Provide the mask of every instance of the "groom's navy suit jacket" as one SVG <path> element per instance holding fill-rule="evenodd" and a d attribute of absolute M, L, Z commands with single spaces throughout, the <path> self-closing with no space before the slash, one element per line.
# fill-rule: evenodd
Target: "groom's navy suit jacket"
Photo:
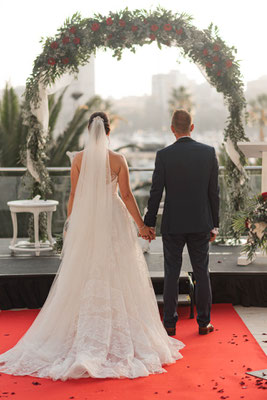
<path fill-rule="evenodd" d="M 218 175 L 218 164 L 214 148 L 210 146 L 200 143 L 188 137 L 183 137 L 171 145 L 157 152 L 148 207 L 144 222 L 148 226 L 155 226 L 157 213 L 164 188 L 166 193 L 161 228 L 161 233 L 172 234 L 186 233 L 209 232 L 214 228 L 219 226 L 219 198 Z"/>

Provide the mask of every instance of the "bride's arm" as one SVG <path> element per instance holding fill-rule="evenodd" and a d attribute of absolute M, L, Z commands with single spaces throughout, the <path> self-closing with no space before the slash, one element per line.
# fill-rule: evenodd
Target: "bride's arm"
<path fill-rule="evenodd" d="M 130 186 L 129 171 L 127 163 L 124 156 L 121 156 L 121 161 L 120 170 L 118 176 L 118 180 L 121 198 L 135 222 L 139 230 L 140 235 L 145 236 L 150 235 L 149 228 L 145 227 L 135 198 L 133 194 Z"/>

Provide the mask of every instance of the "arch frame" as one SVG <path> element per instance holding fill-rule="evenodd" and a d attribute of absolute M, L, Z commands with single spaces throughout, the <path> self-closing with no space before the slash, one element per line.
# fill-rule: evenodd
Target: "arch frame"
<path fill-rule="evenodd" d="M 113 56 L 120 60 L 125 49 L 135 52 L 137 47 L 156 42 L 159 48 L 163 46 L 176 46 L 182 55 L 196 64 L 205 76 L 207 80 L 223 97 L 229 112 L 224 131 L 225 148 L 229 156 L 225 168 L 225 180 L 228 190 L 228 208 L 227 213 L 230 219 L 235 212 L 243 208 L 245 202 L 248 180 L 244 167 L 246 162 L 243 154 L 239 149 L 237 143 L 241 141 L 249 141 L 245 134 L 244 125 L 246 118 L 246 102 L 243 91 L 244 87 L 240 70 L 239 63 L 235 57 L 237 51 L 234 47 L 230 47 L 221 39 L 217 27 L 212 24 L 206 29 L 200 30 L 195 27 L 192 22 L 192 17 L 184 13 L 178 14 L 160 7 L 153 11 L 137 10 L 131 11 L 127 8 L 118 12 L 110 12 L 106 17 L 98 13 L 89 18 L 82 18 L 78 12 L 67 20 L 58 30 L 55 36 L 42 39 L 43 51 L 35 60 L 32 73 L 26 82 L 24 124 L 28 125 L 29 131 L 24 156 L 24 162 L 27 167 L 27 175 L 32 179 L 32 196 L 40 194 L 43 199 L 51 194 L 51 181 L 45 165 L 47 159 L 46 152 L 46 142 L 48 135 L 48 95 L 69 82 L 78 72 L 79 66 L 87 64 L 91 56 L 96 54 L 97 49 L 113 49 Z"/>

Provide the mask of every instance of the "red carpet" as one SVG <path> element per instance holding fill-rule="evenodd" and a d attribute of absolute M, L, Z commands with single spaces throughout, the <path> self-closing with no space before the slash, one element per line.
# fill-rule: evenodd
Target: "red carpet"
<path fill-rule="evenodd" d="M 260 400 L 267 399 L 267 381 L 260 381 L 245 374 L 248 369 L 259 370 L 267 367 L 267 360 L 264 353 L 231 305 L 213 305 L 212 318 L 216 331 L 206 336 L 198 335 L 196 322 L 188 318 L 188 308 L 180 308 L 180 320 L 177 326 L 177 337 L 187 345 L 181 352 L 184 357 L 175 364 L 166 367 L 168 373 L 131 380 L 127 379 L 115 380 L 110 379 L 100 380 L 88 378 L 63 382 L 29 377 L 17 377 L 1 374 L 0 379 L 0 399 L 25 400 L 99 400 L 113 400 L 117 399 L 138 400 L 203 400 L 231 399 Z M 1 311 L 0 316 L 0 354 L 12 347 L 27 329 L 37 314 L 39 310 L 25 310 L 21 311 Z"/>

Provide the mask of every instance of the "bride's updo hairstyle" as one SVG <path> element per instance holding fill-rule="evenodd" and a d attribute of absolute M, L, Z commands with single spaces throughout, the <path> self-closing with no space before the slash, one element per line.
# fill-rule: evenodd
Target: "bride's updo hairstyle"
<path fill-rule="evenodd" d="M 99 117 L 103 120 L 106 133 L 107 135 L 110 131 L 110 125 L 109 120 L 106 113 L 102 112 L 95 112 L 90 116 L 88 124 L 88 128 L 89 128 L 95 117 Z"/>

